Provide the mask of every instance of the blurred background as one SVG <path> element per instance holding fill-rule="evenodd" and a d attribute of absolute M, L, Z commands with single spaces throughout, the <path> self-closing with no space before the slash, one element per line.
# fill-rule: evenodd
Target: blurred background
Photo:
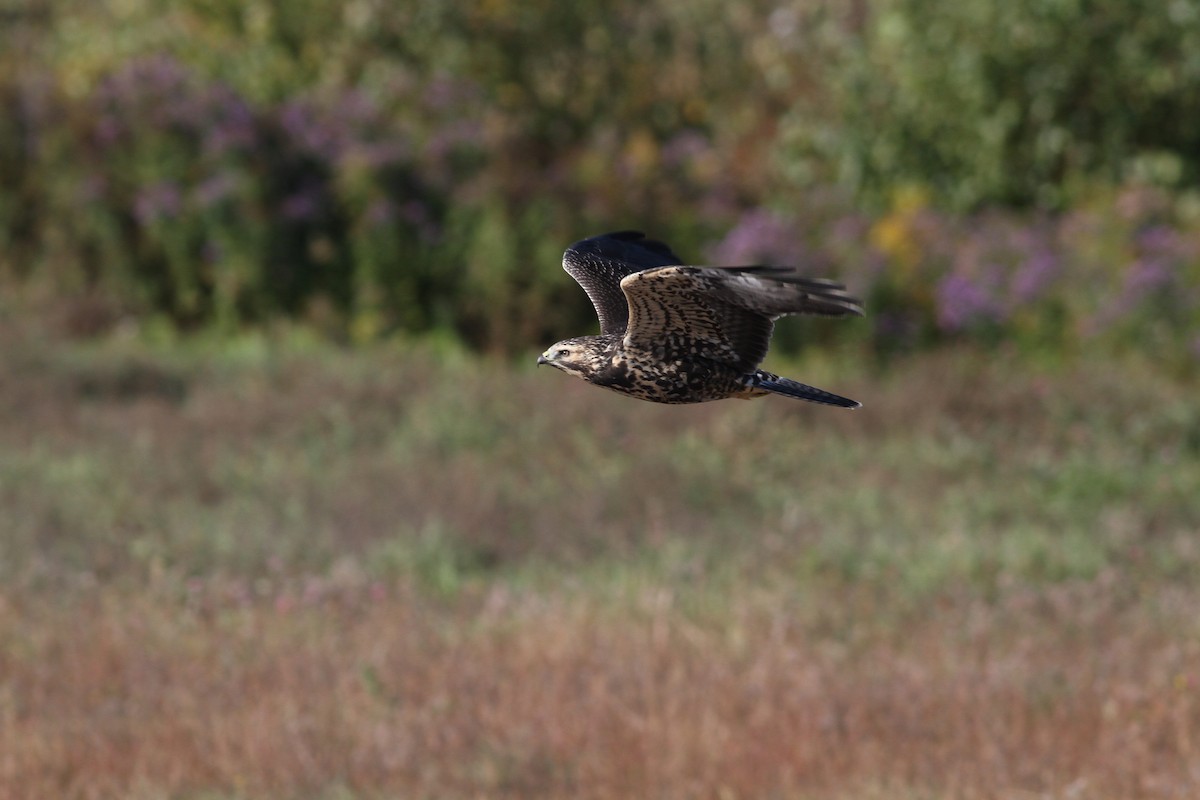
<path fill-rule="evenodd" d="M 1183 367 L 1200 358 L 1195 337 L 1200 149 L 1200 15 L 1195 4 L 1032 0 L 1009 3 L 854 2 L 616 3 L 568 9 L 551 2 L 405 3 L 37 2 L 7 4 L 0 59 L 3 275 L 7 284 L 85 305 L 66 326 L 74 333 L 97 335 L 116 322 L 231 332 L 288 318 L 342 340 L 362 342 L 399 333 L 447 335 L 477 351 L 516 354 L 591 324 L 590 309 L 557 266 L 565 244 L 595 232 L 633 226 L 675 243 L 694 260 L 805 262 L 839 276 L 870 300 L 867 327 L 834 332 L 881 354 L 965 340 L 1051 350 L 1151 346 Z"/>
<path fill-rule="evenodd" d="M 0 797 L 1193 797 L 1200 793 L 1200 589 L 1200 2 L 1117 0 L 616 0 L 604 4 L 524 0 L 0 0 L 0 752 Z M 788 374 L 865 402 L 855 414 L 777 401 L 657 409 L 532 369 L 546 343 L 595 330 L 594 311 L 559 264 L 569 242 L 623 227 L 644 230 L 693 263 L 785 263 L 841 280 L 866 301 L 865 320 L 781 323 L 769 362 Z"/>

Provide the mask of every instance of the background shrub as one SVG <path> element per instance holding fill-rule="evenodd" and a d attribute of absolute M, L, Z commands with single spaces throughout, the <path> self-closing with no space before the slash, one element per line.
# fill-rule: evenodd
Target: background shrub
<path fill-rule="evenodd" d="M 1193 187 L 1200 176 L 1200 133 L 1190 122 L 1200 111 L 1200 4 L 1191 1 L 1147 5 L 1133 0 L 972 0 L 951 4 L 922 0 L 875 0 L 867 4 L 831 5 L 806 18 L 804 28 L 824 30 L 819 93 L 802 95 L 784 124 L 785 152 L 793 172 L 841 182 L 867 194 L 885 198 L 895 186 L 912 182 L 930 189 L 941 203 L 960 209 L 992 204 L 1061 208 L 1077 201 L 1079 193 L 1094 182 L 1119 183 L 1137 178 L 1173 188 Z"/>
<path fill-rule="evenodd" d="M 514 352 L 595 324 L 585 298 L 557 267 L 565 244 L 602 230 L 637 226 L 671 242 L 690 260 L 798 262 L 842 278 L 872 301 L 865 326 L 786 331 L 781 344 L 797 346 L 815 333 L 865 342 L 882 354 L 959 338 L 1058 349 L 1169 342 L 1173 353 L 1188 354 L 1195 320 L 1198 223 L 1196 105 L 1200 99 L 1200 5 L 1186 1 L 1148 7 L 1128 0 L 930 3 L 926 0 L 694 3 L 678 0 L 579 7 L 550 2 L 410 3 L 135 0 L 118 4 L 43 0 L 14 11 L 0 36 L 0 264 L 9 288 L 36 287 L 55 297 L 102 297 L 132 319 L 225 330 L 291 316 L 348 340 L 437 331 L 493 351 Z"/>

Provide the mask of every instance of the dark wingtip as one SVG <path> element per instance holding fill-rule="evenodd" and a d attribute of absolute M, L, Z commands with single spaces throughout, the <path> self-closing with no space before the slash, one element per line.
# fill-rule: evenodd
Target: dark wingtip
<path fill-rule="evenodd" d="M 797 309 L 803 313 L 834 317 L 850 315 L 861 317 L 865 316 L 862 301 L 848 292 L 847 287 L 842 283 L 833 279 L 808 276 L 795 267 L 757 264 L 759 265 L 709 267 L 693 266 L 692 269 L 719 269 L 737 273 L 744 273 L 776 281 L 802 290 L 808 294 L 810 302 L 802 309 Z"/>
<path fill-rule="evenodd" d="M 670 264 L 679 265 L 683 261 L 663 242 L 648 238 L 643 232 L 636 230 L 620 230 L 597 235 L 579 241 L 571 245 L 567 252 L 594 253 L 628 262 L 637 266 L 661 266 Z M 638 250 L 645 251 L 639 257 Z"/>

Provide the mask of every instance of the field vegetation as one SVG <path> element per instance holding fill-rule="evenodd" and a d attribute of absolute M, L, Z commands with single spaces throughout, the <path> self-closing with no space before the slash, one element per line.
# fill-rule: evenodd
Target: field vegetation
<path fill-rule="evenodd" d="M 299 335 L 163 348 L 123 343 L 48 346 L 26 337 L 5 342 L 0 400 L 0 498 L 5 508 L 0 609 L 0 797 L 980 797 L 1190 798 L 1200 789 L 1195 743 L 1200 733 L 1200 541 L 1200 415 L 1189 383 L 1143 359 L 1031 367 L 1006 355 L 981 360 L 968 350 L 915 357 L 883 374 L 843 352 L 786 366 L 867 401 L 857 413 L 765 400 L 673 409 L 637 403 L 525 365 L 513 368 L 447 348 L 389 345 L 346 352 Z"/>

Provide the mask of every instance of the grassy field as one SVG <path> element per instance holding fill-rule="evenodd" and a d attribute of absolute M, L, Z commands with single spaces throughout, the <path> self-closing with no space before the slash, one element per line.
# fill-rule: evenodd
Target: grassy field
<path fill-rule="evenodd" d="M 1034 365 L 1005 353 L 942 352 L 876 368 L 834 355 L 781 366 L 789 374 L 864 401 L 856 413 L 773 399 L 673 408 L 637 403 L 552 373 L 426 347 L 342 351 L 285 337 L 160 349 L 132 343 L 77 345 L 6 330 L 0 357 L 0 798 L 880 798 L 1192 798 L 1200 795 L 1200 419 L 1196 382 L 1139 359 Z"/>

